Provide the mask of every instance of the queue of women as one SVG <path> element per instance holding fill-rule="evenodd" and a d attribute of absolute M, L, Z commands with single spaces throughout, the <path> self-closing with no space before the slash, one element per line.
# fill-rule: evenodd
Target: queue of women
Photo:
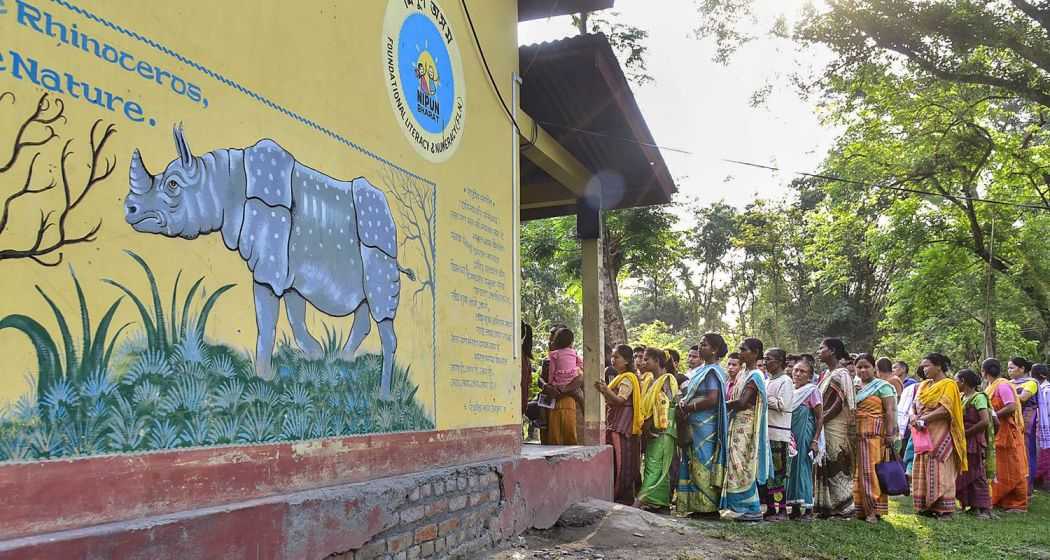
<path fill-rule="evenodd" d="M 593 383 L 606 400 L 606 442 L 613 447 L 615 501 L 651 510 L 746 521 L 855 517 L 876 524 L 888 511 L 888 494 L 910 494 L 917 514 L 945 518 L 963 510 L 985 519 L 996 511 L 1025 512 L 1036 480 L 1050 481 L 1050 381 L 1047 366 L 1013 357 L 1004 368 L 996 358 L 983 361 L 980 374 L 968 368 L 953 372 L 948 357 L 930 353 L 919 364 L 915 379 L 908 376 L 908 365 L 866 353 L 849 354 L 840 338 L 825 338 L 815 355 L 790 355 L 778 348 L 765 349 L 761 340 L 747 337 L 733 354 L 720 334 L 708 333 L 688 352 L 688 364 L 679 371 L 675 354 L 661 349 L 619 345 L 612 349 L 606 380 Z M 540 383 L 554 399 L 544 443 L 577 443 L 565 426 L 574 431 L 583 396 L 581 377 L 563 373 L 555 380 Z M 577 370 L 578 358 L 572 354 L 556 370 Z"/>

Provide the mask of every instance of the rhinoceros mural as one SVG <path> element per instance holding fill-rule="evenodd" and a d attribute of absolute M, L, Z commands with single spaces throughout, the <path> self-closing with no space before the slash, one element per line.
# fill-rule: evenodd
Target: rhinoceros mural
<path fill-rule="evenodd" d="M 396 227 L 384 193 L 362 178 L 342 182 L 302 164 L 274 141 L 265 139 L 246 149 L 219 149 L 197 157 L 193 155 L 179 126 L 174 131 L 177 156 L 160 175 L 149 174 L 137 149 L 132 155 L 130 169 L 130 190 L 124 206 L 126 220 L 135 231 L 189 239 L 219 231 L 226 247 L 239 253 L 252 273 L 257 327 L 256 372 L 265 379 L 273 378 L 271 362 L 280 303 L 283 299 L 296 344 L 309 357 L 320 357 L 323 348 L 306 327 L 307 303 L 326 315 L 338 317 L 354 314 L 353 327 L 341 353 L 351 359 L 370 331 L 372 319 L 377 323 L 383 354 L 380 398 L 390 399 L 390 379 L 397 342 L 394 321 L 399 302 L 401 273 L 413 279 L 413 272 L 398 265 Z"/>

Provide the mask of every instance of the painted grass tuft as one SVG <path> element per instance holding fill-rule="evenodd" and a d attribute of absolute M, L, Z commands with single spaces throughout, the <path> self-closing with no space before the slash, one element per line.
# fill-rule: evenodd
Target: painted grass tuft
<path fill-rule="evenodd" d="M 234 285 L 225 285 L 205 297 L 201 277 L 181 296 L 177 277 L 171 293 L 169 315 L 165 318 L 160 291 L 149 265 L 140 256 L 129 253 L 145 274 L 149 288 L 148 297 L 140 297 L 122 283 L 104 280 L 124 293 L 108 307 L 98 325 L 92 325 L 80 282 L 71 274 L 79 302 L 82 348 L 78 350 L 66 316 L 43 290 L 37 290 L 48 303 L 58 327 L 57 337 L 34 318 L 14 314 L 0 320 L 0 331 L 11 329 L 29 337 L 37 352 L 38 370 L 30 380 L 31 391 L 9 408 L 0 409 L 0 462 L 57 458 L 119 452 L 133 452 L 224 444 L 250 444 L 385 432 L 432 430 L 435 422 L 416 400 L 418 386 L 412 383 L 409 368 L 394 363 L 392 377 L 393 402 L 381 402 L 378 397 L 382 365 L 381 355 L 367 354 L 348 360 L 339 356 L 343 335 L 325 326 L 324 357 L 313 359 L 306 356 L 286 338 L 277 344 L 273 361 L 276 377 L 269 381 L 257 377 L 250 357 L 227 346 L 204 339 L 204 326 L 218 299 Z M 111 330 L 112 317 L 125 297 L 139 310 L 139 331 L 116 344 L 127 325 Z"/>

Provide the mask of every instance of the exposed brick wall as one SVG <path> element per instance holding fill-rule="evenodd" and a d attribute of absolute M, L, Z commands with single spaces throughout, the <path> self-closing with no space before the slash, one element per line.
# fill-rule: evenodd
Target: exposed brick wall
<path fill-rule="evenodd" d="M 503 494 L 501 490 L 501 478 L 498 466 L 489 464 L 437 471 L 412 477 L 413 484 L 404 489 L 404 500 L 393 512 L 397 517 L 397 525 L 376 535 L 360 548 L 331 556 L 332 560 L 359 560 L 383 558 L 398 560 L 425 558 L 468 557 L 497 543 L 509 535 L 504 535 L 499 523 Z"/>

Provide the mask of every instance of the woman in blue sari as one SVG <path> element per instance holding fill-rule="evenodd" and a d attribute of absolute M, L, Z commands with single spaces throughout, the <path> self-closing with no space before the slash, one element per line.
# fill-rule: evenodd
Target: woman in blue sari
<path fill-rule="evenodd" d="M 755 367 L 758 359 L 763 355 L 763 343 L 755 338 L 748 338 L 742 342 L 739 351 L 744 366 L 734 384 L 731 399 L 727 403 L 727 408 L 731 413 L 728 437 L 726 477 L 721 498 L 721 508 L 733 511 L 738 521 L 762 521 L 762 516 L 759 486 L 764 485 L 772 474 L 772 462 L 767 429 L 767 399 L 763 373 Z"/>
<path fill-rule="evenodd" d="M 797 454 L 789 460 L 789 471 L 787 489 L 787 504 L 793 508 L 789 518 L 811 521 L 814 515 L 814 461 L 820 450 L 819 442 L 823 426 L 823 407 L 821 393 L 816 385 L 812 381 L 812 367 L 808 361 L 802 360 L 795 364 L 792 375 L 795 386 L 795 391 L 793 396 L 791 429 L 797 448 Z"/>
<path fill-rule="evenodd" d="M 723 337 L 715 333 L 707 333 L 702 338 L 697 350 L 704 363 L 692 372 L 684 396 L 678 404 L 679 419 L 684 419 L 681 445 L 684 451 L 683 460 L 680 466 L 676 505 L 678 512 L 700 517 L 719 517 L 719 505 L 725 473 L 728 420 L 725 399 L 725 372 L 717 362 L 727 354 L 728 349 Z"/>

